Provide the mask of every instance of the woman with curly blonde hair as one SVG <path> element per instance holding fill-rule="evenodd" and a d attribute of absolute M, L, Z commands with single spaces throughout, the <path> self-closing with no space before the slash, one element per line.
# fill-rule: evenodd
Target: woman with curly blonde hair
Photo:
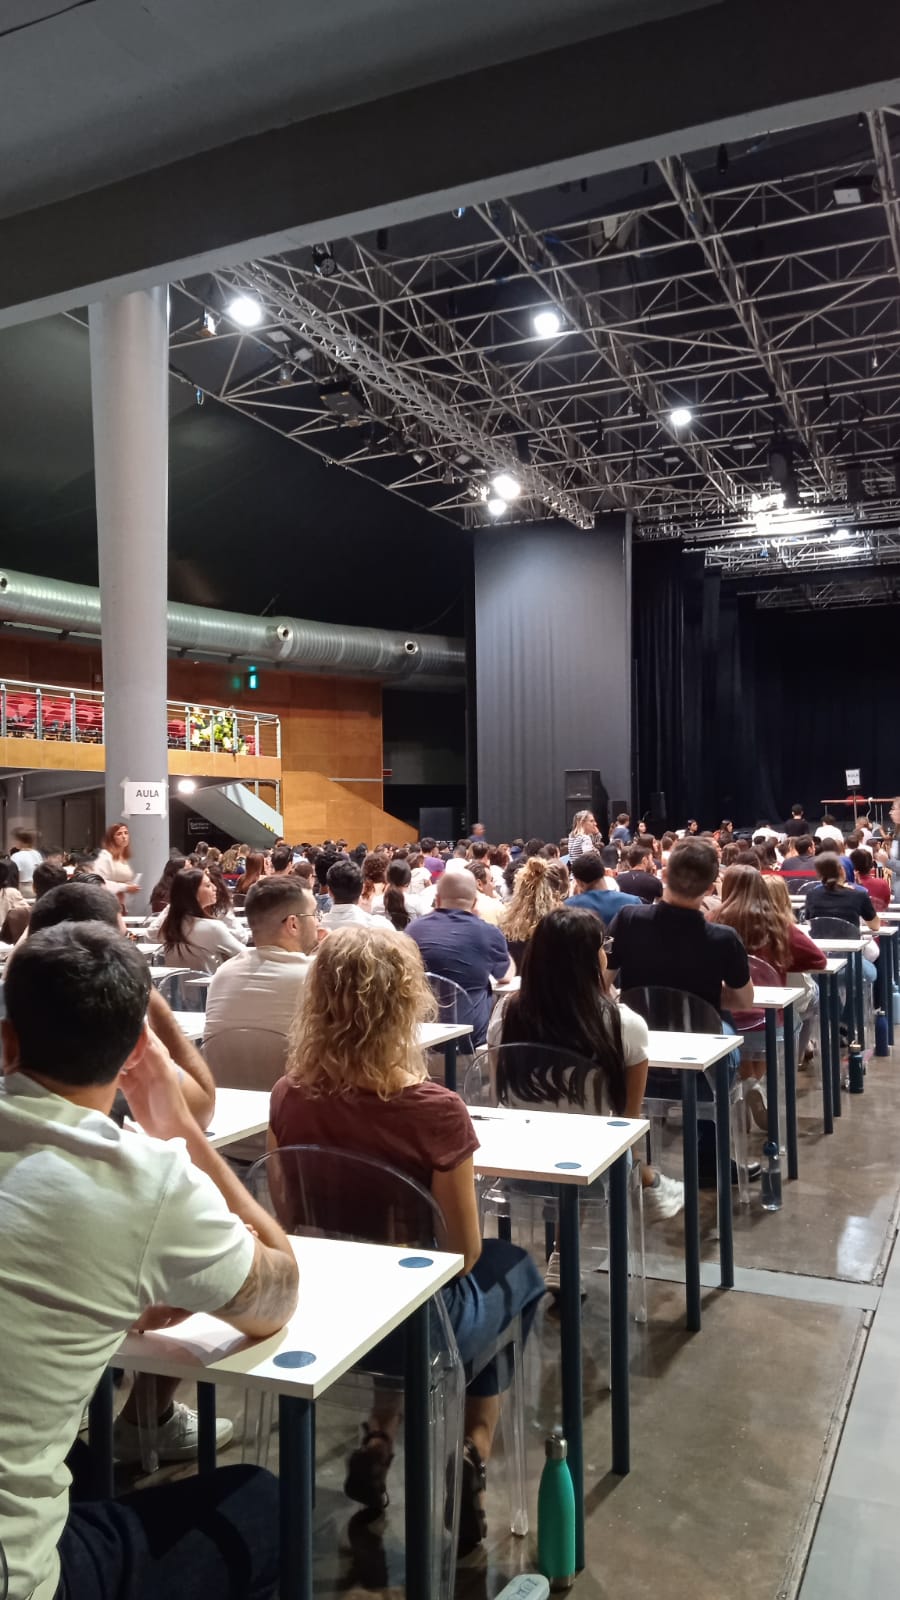
<path fill-rule="evenodd" d="M 500 924 L 516 966 L 520 970 L 526 946 L 539 922 L 551 911 L 557 908 L 570 893 L 568 869 L 560 862 L 549 860 L 541 856 L 534 856 L 515 875 L 512 897 L 503 913 Z"/>
<path fill-rule="evenodd" d="M 520 1313 L 526 1333 L 544 1287 L 536 1266 L 524 1250 L 497 1238 L 482 1242 L 472 1160 L 478 1141 L 467 1108 L 458 1095 L 428 1078 L 418 1037 L 418 1024 L 434 1015 L 434 1002 L 416 946 L 408 937 L 384 925 L 340 929 L 323 941 L 302 991 L 290 1040 L 286 1076 L 276 1085 L 271 1098 L 269 1148 L 309 1143 L 362 1155 L 405 1173 L 430 1192 L 444 1219 L 442 1246 L 463 1256 L 462 1274 L 442 1291 L 464 1364 L 474 1361 Z M 485 1538 L 484 1463 L 489 1457 L 506 1376 L 490 1361 L 467 1390 L 459 1547 L 463 1554 Z M 399 1419 L 396 1395 L 376 1392 L 374 1413 L 363 1427 L 362 1443 L 349 1458 L 345 1492 L 376 1513 L 388 1504 L 386 1481 Z M 393 1346 L 383 1361 L 394 1361 Z"/>

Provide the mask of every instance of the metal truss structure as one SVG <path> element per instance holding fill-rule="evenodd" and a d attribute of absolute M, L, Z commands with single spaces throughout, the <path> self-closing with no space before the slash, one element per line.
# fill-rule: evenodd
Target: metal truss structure
<path fill-rule="evenodd" d="M 490 480 L 504 472 L 521 485 L 502 521 L 556 517 L 588 529 L 609 510 L 629 509 L 639 538 L 682 536 L 730 573 L 771 570 L 774 544 L 760 538 L 751 502 L 774 489 L 773 468 L 798 517 L 819 518 L 822 537 L 778 544 L 776 557 L 785 572 L 831 569 L 840 545 L 828 542 L 838 521 L 874 562 L 896 562 L 900 506 L 900 207 L 892 142 L 900 143 L 899 111 L 891 108 L 816 129 L 762 137 L 751 149 L 710 152 L 596 182 L 607 202 L 592 201 L 593 184 L 467 209 L 466 213 L 261 260 L 179 286 L 174 298 L 172 365 L 200 389 L 336 463 L 465 527 L 489 521 Z M 250 332 L 229 321 L 225 308 L 236 293 L 259 301 L 262 321 Z M 538 339 L 532 318 L 550 308 L 560 317 L 556 335 Z M 674 426 L 673 408 L 689 408 L 690 425 Z"/>

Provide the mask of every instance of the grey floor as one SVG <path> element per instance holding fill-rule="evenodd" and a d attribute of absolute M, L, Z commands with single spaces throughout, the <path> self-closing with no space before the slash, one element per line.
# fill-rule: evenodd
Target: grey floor
<path fill-rule="evenodd" d="M 631 1328 L 632 1472 L 624 1481 L 610 1475 L 606 1277 L 589 1270 L 584 1308 L 587 1563 L 572 1593 L 595 1600 L 798 1600 L 834 1600 L 900 1590 L 900 1454 L 895 1446 L 900 1420 L 900 1260 L 891 1261 L 900 1195 L 896 1130 L 900 1117 L 900 1085 L 893 1060 L 872 1061 L 863 1097 L 845 1097 L 834 1137 L 824 1138 L 816 1083 L 802 1076 L 800 1181 L 787 1185 L 781 1213 L 735 1212 L 737 1283 L 732 1292 L 719 1291 L 713 1196 L 702 1197 L 704 1321 L 698 1336 L 685 1333 L 679 1222 L 648 1230 L 648 1322 Z M 342 1496 L 343 1463 L 364 1406 L 360 1397 L 351 1406 L 319 1406 L 316 1592 L 323 1598 L 403 1597 L 402 1447 L 392 1473 L 392 1503 L 383 1519 L 369 1525 Z M 508 1530 L 506 1479 L 501 1451 L 488 1472 L 488 1544 L 457 1571 L 456 1600 L 494 1600 L 511 1576 L 536 1569 L 534 1537 L 514 1538 Z M 539 1323 L 529 1358 L 528 1501 L 533 1524 L 544 1433 L 559 1421 L 558 1325 L 548 1313 Z M 219 1408 L 234 1417 L 238 1440 L 243 1417 L 223 1388 Z M 677 1172 L 681 1146 L 674 1132 L 664 1162 Z M 599 1243 L 594 1222 L 583 1233 L 585 1246 Z M 588 1248 L 583 1255 L 589 1268 L 600 1258 Z M 238 1442 L 221 1459 L 239 1459 Z"/>

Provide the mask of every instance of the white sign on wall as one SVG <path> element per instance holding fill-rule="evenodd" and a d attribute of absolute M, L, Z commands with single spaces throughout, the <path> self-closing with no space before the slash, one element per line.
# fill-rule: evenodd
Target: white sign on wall
<path fill-rule="evenodd" d="M 168 808 L 168 780 L 131 782 L 127 780 L 123 782 L 123 816 L 155 815 L 166 816 Z"/>
<path fill-rule="evenodd" d="M 846 783 L 849 789 L 854 789 L 859 787 L 861 781 L 859 768 L 849 768 L 845 770 Z"/>

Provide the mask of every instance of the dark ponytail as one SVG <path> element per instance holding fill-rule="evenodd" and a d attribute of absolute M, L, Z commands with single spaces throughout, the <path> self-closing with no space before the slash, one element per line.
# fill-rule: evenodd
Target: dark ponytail
<path fill-rule="evenodd" d="M 385 915 L 397 931 L 405 931 L 412 918 L 406 907 L 405 892 L 411 881 L 411 872 L 407 861 L 401 858 L 392 860 L 386 872 L 387 886 L 384 892 L 383 900 Z"/>

